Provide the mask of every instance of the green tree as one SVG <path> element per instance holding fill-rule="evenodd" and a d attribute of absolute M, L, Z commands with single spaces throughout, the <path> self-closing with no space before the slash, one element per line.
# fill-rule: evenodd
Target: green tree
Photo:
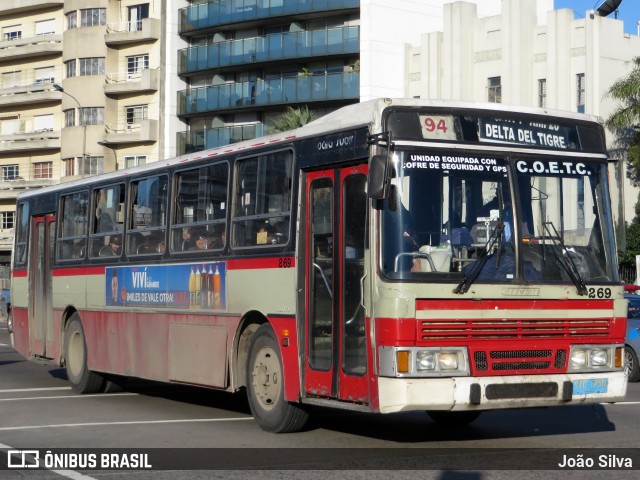
<path fill-rule="evenodd" d="M 293 108 L 294 107 L 287 107 L 285 111 L 278 117 L 273 120 L 268 128 L 268 132 L 271 133 L 281 132 L 295 129 L 305 125 L 310 122 L 318 118 L 316 113 L 309 110 L 308 106 L 305 106 Z"/>
<path fill-rule="evenodd" d="M 640 187 L 640 57 L 636 57 L 632 61 L 631 71 L 612 85 L 608 91 L 607 96 L 617 101 L 619 106 L 609 117 L 606 121 L 606 125 L 615 135 L 613 144 L 610 150 L 613 157 L 627 162 L 627 175 L 633 186 Z M 640 202 L 637 202 L 635 208 L 635 216 L 631 223 L 626 225 L 626 233 L 619 232 L 618 237 L 624 239 L 622 243 L 626 243 L 626 247 L 619 255 L 620 264 L 626 266 L 635 266 L 635 256 L 640 254 Z"/>

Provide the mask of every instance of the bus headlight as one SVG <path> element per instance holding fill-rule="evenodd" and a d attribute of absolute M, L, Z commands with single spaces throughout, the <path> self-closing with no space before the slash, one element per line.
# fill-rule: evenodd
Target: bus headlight
<path fill-rule="evenodd" d="M 570 350 L 568 370 L 569 373 L 617 370 L 621 369 L 620 362 L 616 362 L 616 350 L 622 345 L 573 345 Z"/>
<path fill-rule="evenodd" d="M 470 374 L 467 347 L 380 347 L 380 372 L 382 376 L 403 377 L 432 376 L 436 377 L 457 376 L 465 376 Z"/>
<path fill-rule="evenodd" d="M 417 357 L 416 362 L 416 367 L 418 371 L 427 370 L 435 370 L 436 366 L 436 356 L 435 352 L 427 351 L 418 351 L 416 357 Z"/>

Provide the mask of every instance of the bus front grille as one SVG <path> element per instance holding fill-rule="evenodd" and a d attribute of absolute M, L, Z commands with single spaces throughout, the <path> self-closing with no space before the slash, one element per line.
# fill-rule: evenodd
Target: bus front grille
<path fill-rule="evenodd" d="M 611 333 L 611 318 L 583 318 L 581 319 L 540 319 L 532 320 L 506 319 L 502 320 L 494 319 L 441 319 L 419 320 L 418 325 L 418 338 L 425 341 L 448 339 L 484 339 L 545 338 L 609 337 Z"/>
<path fill-rule="evenodd" d="M 489 351 L 479 350 L 475 351 L 472 356 L 474 365 L 473 366 L 476 372 L 525 372 L 529 370 L 541 373 L 540 370 L 555 371 L 561 371 L 565 369 L 566 357 L 566 349 L 549 350 L 551 349 L 537 350 L 531 350 Z"/>

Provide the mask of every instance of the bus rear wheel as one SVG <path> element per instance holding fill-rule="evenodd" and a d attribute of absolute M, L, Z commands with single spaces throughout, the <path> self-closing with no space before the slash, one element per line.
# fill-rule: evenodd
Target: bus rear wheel
<path fill-rule="evenodd" d="M 481 412 L 479 411 L 437 411 L 428 411 L 427 413 L 432 420 L 438 424 L 449 426 L 460 426 L 469 424 L 476 420 L 480 416 Z"/>
<path fill-rule="evenodd" d="M 81 321 L 78 314 L 74 313 L 66 327 L 65 338 L 65 362 L 68 380 L 71 384 L 73 390 L 79 393 L 95 393 L 103 390 L 105 383 L 105 379 L 97 373 L 90 370 L 87 365 L 87 351 L 85 337 Z"/>
<path fill-rule="evenodd" d="M 308 412 L 299 406 L 286 401 L 284 394 L 284 384 L 282 360 L 280 354 L 278 342 L 270 325 L 264 324 L 258 328 L 252 339 L 247 367 L 247 390 L 249 405 L 256 421 L 263 430 L 276 433 L 285 433 L 298 431 L 304 426 L 308 418 Z"/>

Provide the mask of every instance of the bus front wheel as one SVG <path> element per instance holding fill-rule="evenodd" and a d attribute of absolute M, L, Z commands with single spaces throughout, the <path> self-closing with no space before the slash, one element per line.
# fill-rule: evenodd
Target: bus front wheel
<path fill-rule="evenodd" d="M 438 424 L 449 426 L 460 426 L 469 424 L 476 420 L 480 416 L 481 412 L 479 411 L 426 411 L 431 419 Z"/>
<path fill-rule="evenodd" d="M 102 376 L 88 369 L 87 362 L 87 351 L 85 337 L 81 321 L 79 316 L 76 312 L 71 318 L 67 326 L 65 334 L 65 362 L 68 380 L 71 384 L 73 390 L 79 393 L 95 393 L 100 391 L 104 388 L 105 380 Z"/>
<path fill-rule="evenodd" d="M 263 430 L 276 433 L 285 433 L 299 431 L 305 424 L 309 414 L 300 406 L 287 402 L 284 396 L 284 386 L 283 369 L 278 342 L 270 325 L 264 324 L 257 329 L 252 339 L 247 367 L 247 390 L 249 405 L 256 421 Z"/>

